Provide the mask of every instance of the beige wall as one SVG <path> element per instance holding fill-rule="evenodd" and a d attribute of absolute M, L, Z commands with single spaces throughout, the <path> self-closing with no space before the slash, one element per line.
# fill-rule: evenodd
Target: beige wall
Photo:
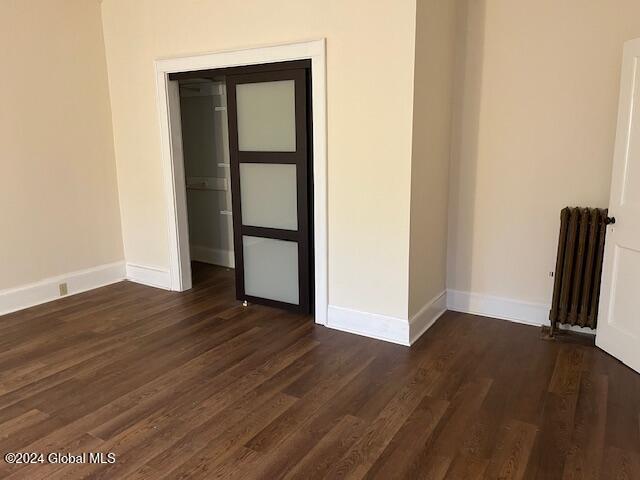
<path fill-rule="evenodd" d="M 168 254 L 165 201 L 160 154 L 160 142 L 155 93 L 154 60 L 161 57 L 183 56 L 220 50 L 307 40 L 327 37 L 329 266 L 329 304 L 406 319 L 408 291 L 410 161 L 412 126 L 415 0 L 325 0 L 257 0 L 249 3 L 233 0 L 104 0 L 102 7 L 114 124 L 114 132 L 126 257 L 128 262 L 168 268 Z"/>
<path fill-rule="evenodd" d="M 411 169 L 411 203 L 409 289 L 409 317 L 413 315 L 446 289 L 447 228 L 450 153 L 451 149 L 452 101 L 458 20 L 459 0 L 417 0 L 413 129 L 413 143 Z"/>
<path fill-rule="evenodd" d="M 380 0 L 370 1 L 254 0 L 249 9 L 244 2 L 203 0 L 103 0 L 101 14 L 98 0 L 66 0 L 54 3 L 43 0 L 0 4 L 0 42 L 13 47 L 1 50 L 3 107 L 0 111 L 1 167 L 0 200 L 5 207 L 0 218 L 0 289 L 123 259 L 111 122 L 112 108 L 125 255 L 131 263 L 168 268 L 168 246 L 153 61 L 159 58 L 325 37 L 327 41 L 329 220 L 329 300 L 332 305 L 403 318 L 414 314 L 444 288 L 444 253 L 448 248 L 447 283 L 449 288 L 537 303 L 549 303 L 555 258 L 559 209 L 566 205 L 606 206 L 608 199 L 623 41 L 640 36 L 640 5 L 636 1 L 468 0 Z M 110 108 L 102 33 L 103 27 L 111 97 Z M 449 199 L 448 238 L 443 207 Z M 458 19 L 459 47 L 454 49 Z M 451 171 L 446 167 L 451 148 Z"/>
<path fill-rule="evenodd" d="M 547 274 L 554 269 L 560 209 L 566 205 L 607 206 L 608 202 L 623 41 L 640 36 L 640 3 L 635 0 L 606 1 L 602 0 L 471 0 L 468 17 L 463 90 L 459 95 L 451 179 L 448 283 L 450 288 L 538 303 L 550 303 L 553 280 Z"/>
<path fill-rule="evenodd" d="M 107 80 L 99 5 L 97 1 L 77 0 L 58 1 L 4 1 L 0 3 L 0 48 L 2 106 L 0 110 L 0 205 L 0 290 L 123 259 Z"/>

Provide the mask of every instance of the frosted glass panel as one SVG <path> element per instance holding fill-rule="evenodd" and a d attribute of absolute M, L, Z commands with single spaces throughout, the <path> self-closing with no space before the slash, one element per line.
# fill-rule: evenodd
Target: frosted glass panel
<path fill-rule="evenodd" d="M 299 304 L 298 274 L 298 244 L 294 242 L 249 236 L 243 236 L 244 273 L 245 295 L 270 299 L 293 304 Z"/>
<path fill-rule="evenodd" d="M 296 151 L 295 110 L 295 84 L 294 80 L 240 84 L 236 86 L 237 116 L 239 151 L 271 151 L 292 152 Z"/>
<path fill-rule="evenodd" d="M 287 164 L 259 164 L 241 163 L 240 168 L 242 219 L 243 225 L 292 230 L 298 230 L 297 211 L 297 197 L 296 166 Z"/>

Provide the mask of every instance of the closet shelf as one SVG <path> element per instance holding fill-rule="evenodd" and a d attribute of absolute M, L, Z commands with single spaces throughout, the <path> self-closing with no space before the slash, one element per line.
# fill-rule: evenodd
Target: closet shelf
<path fill-rule="evenodd" d="M 187 190 L 200 190 L 223 191 L 228 191 L 228 181 L 226 178 L 208 177 L 188 177 L 186 181 L 186 186 Z"/>

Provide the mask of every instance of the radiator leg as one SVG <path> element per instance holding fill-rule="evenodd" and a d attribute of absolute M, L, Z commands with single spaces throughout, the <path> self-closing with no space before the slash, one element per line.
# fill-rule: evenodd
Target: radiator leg
<path fill-rule="evenodd" d="M 555 321 L 551 321 L 551 324 L 549 330 L 549 337 L 552 338 L 554 337 L 556 327 L 556 323 Z"/>

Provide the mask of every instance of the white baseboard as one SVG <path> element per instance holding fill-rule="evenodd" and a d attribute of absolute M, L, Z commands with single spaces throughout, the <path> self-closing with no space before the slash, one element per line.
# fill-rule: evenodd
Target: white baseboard
<path fill-rule="evenodd" d="M 167 290 L 171 290 L 171 278 L 169 270 L 156 267 L 146 266 L 128 263 L 126 265 L 126 276 L 127 280 L 137 283 L 153 287 Z"/>
<path fill-rule="evenodd" d="M 410 334 L 409 339 L 411 344 L 415 343 L 447 310 L 447 292 L 443 291 L 422 307 L 410 320 Z"/>
<path fill-rule="evenodd" d="M 447 293 L 447 308 L 453 311 L 506 320 L 518 323 L 536 326 L 550 325 L 549 317 L 550 305 L 546 304 L 535 303 L 512 299 L 449 289 Z M 594 335 L 594 330 L 588 328 L 560 325 L 559 328 Z"/>
<path fill-rule="evenodd" d="M 408 320 L 389 316 L 382 315 L 329 305 L 328 310 L 328 316 L 326 326 L 330 328 L 398 344 L 408 346 L 410 345 L 409 324 Z"/>
<path fill-rule="evenodd" d="M 125 278 L 125 262 L 116 262 L 87 269 L 72 272 L 62 275 L 48 278 L 38 282 L 0 291 L 0 315 L 10 313 L 61 298 L 59 291 L 59 286 L 62 282 L 67 284 L 68 294 L 64 297 L 84 292 L 120 281 Z"/>
<path fill-rule="evenodd" d="M 216 265 L 223 266 L 229 268 L 235 268 L 234 252 L 229 250 L 218 249 L 197 245 L 191 245 L 190 250 L 191 260 Z"/>
<path fill-rule="evenodd" d="M 330 305 L 328 309 L 328 317 L 326 326 L 330 328 L 381 340 L 406 346 L 411 346 L 446 310 L 446 292 L 443 292 L 425 305 L 420 311 L 409 320 L 350 309 Z"/>

